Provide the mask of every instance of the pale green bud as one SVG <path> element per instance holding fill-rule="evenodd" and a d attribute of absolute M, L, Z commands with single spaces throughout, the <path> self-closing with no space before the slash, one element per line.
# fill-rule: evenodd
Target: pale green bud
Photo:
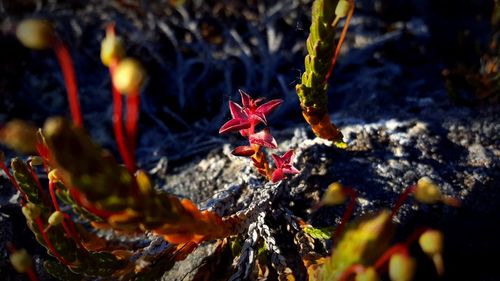
<path fill-rule="evenodd" d="M 412 281 L 416 270 L 416 261 L 412 258 L 407 255 L 398 253 L 391 256 L 389 263 L 389 276 L 392 281 Z"/>
<path fill-rule="evenodd" d="M 56 37 L 54 30 L 52 26 L 48 21 L 40 19 L 27 19 L 18 24 L 16 31 L 16 35 L 19 41 L 25 46 L 29 48 L 39 50 L 48 49 L 52 47 Z"/>
<path fill-rule="evenodd" d="M 338 205 L 343 204 L 346 200 L 346 196 L 343 190 L 343 186 L 339 183 L 338 182 L 334 182 L 329 185 L 323 196 L 321 201 L 323 205 Z"/>

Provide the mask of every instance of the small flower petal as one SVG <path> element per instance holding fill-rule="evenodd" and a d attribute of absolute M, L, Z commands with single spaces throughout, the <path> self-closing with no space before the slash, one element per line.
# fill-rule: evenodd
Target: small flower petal
<path fill-rule="evenodd" d="M 300 172 L 299 170 L 294 167 L 290 165 L 285 165 L 282 169 L 285 174 L 299 174 Z"/>
<path fill-rule="evenodd" d="M 284 179 L 285 176 L 282 170 L 280 169 L 276 169 L 273 173 L 271 179 L 273 183 L 275 183 Z"/>
<path fill-rule="evenodd" d="M 294 152 L 293 150 L 288 150 L 283 156 L 279 156 L 275 154 L 272 154 L 273 161 L 274 161 L 276 166 L 276 170 L 280 170 L 282 174 L 299 174 L 300 172 L 299 170 L 294 167 L 291 163 L 291 162 Z"/>
<path fill-rule="evenodd" d="M 241 119 L 232 119 L 228 121 L 220 128 L 219 133 L 219 134 L 223 134 L 229 132 L 237 131 L 249 128 L 251 125 L 249 120 Z"/>
<path fill-rule="evenodd" d="M 277 148 L 277 143 L 273 136 L 271 135 L 270 130 L 267 128 L 257 133 L 253 134 L 248 137 L 249 141 L 251 144 L 255 144 L 269 148 Z"/>
<path fill-rule="evenodd" d="M 252 147 L 248 146 L 238 146 L 240 147 L 236 147 L 231 153 L 236 156 L 241 156 L 246 157 L 253 156 L 251 155 L 255 154 L 255 150 Z"/>
<path fill-rule="evenodd" d="M 250 95 L 243 91 L 244 90 L 239 89 L 239 94 L 240 92 L 242 102 L 242 106 L 245 108 L 249 108 L 252 102 L 252 97 L 251 99 Z"/>
<path fill-rule="evenodd" d="M 229 101 L 229 107 L 231 115 L 234 119 L 247 119 L 248 117 L 246 113 L 244 112 L 243 111 L 242 107 L 236 103 L 232 101 Z"/>
<path fill-rule="evenodd" d="M 294 150 L 290 150 L 286 152 L 281 158 L 285 163 L 290 164 L 292 158 L 294 153 Z"/>
<path fill-rule="evenodd" d="M 283 103 L 283 100 L 279 99 L 275 99 L 270 101 L 269 101 L 261 105 L 255 110 L 255 114 L 258 114 L 267 115 L 276 108 Z"/>
<path fill-rule="evenodd" d="M 251 104 L 256 107 L 257 105 L 258 104 L 266 99 L 263 97 L 260 98 L 256 99 L 257 100 L 253 100 L 252 99 Z"/>
<path fill-rule="evenodd" d="M 276 167 L 281 169 L 281 168 L 283 165 L 283 161 L 280 156 L 276 155 L 277 154 L 272 154 L 271 156 L 274 162 Z"/>
<path fill-rule="evenodd" d="M 251 118 L 254 120 L 258 120 L 256 121 L 261 122 L 266 125 L 267 125 L 267 121 L 265 115 L 261 113 L 251 113 Z"/>

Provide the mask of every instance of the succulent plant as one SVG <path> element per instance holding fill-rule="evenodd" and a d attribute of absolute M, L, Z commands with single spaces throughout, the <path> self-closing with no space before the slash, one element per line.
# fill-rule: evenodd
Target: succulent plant
<path fill-rule="evenodd" d="M 25 161 L 15 157 L 11 163 L 12 174 L 4 163 L 4 156 L 0 155 L 0 166 L 20 194 L 20 204 L 28 226 L 38 241 L 54 259 L 45 260 L 44 267 L 53 276 L 61 280 L 103 279 L 150 280 L 174 266 L 175 262 L 183 259 L 202 242 L 215 241 L 214 264 L 221 264 L 223 258 L 238 256 L 236 277 L 249 276 L 248 269 L 240 270 L 242 264 L 254 262 L 256 275 L 267 278 L 272 266 L 280 279 L 293 278 L 292 271 L 286 264 L 270 228 L 265 224 L 266 210 L 263 206 L 271 205 L 279 184 L 264 186 L 262 193 L 254 193 L 259 202 L 251 205 L 250 211 L 223 216 L 214 211 L 200 210 L 193 202 L 156 189 L 145 171 L 138 169 L 135 162 L 135 151 L 140 104 L 140 92 L 147 75 L 138 60 L 127 58 L 122 41 L 116 36 L 114 25 L 108 27 L 101 51 L 101 60 L 110 71 L 113 100 L 113 128 L 124 167 L 107 151 L 98 146 L 85 132 L 77 96 L 76 81 L 69 52 L 49 23 L 41 20 L 27 20 L 20 24 L 17 31 L 18 38 L 28 47 L 36 49 L 54 48 L 63 70 L 73 119 L 73 123 L 61 118 L 49 118 L 42 131 L 30 130 L 30 147 L 40 154 Z M 338 183 L 330 184 L 317 208 L 348 204 L 338 226 L 322 229 L 306 226 L 302 219 L 294 217 L 281 208 L 271 215 L 281 215 L 296 232 L 294 242 L 301 246 L 301 256 L 311 280 L 343 280 L 374 281 L 385 275 L 388 269 L 391 280 L 410 280 L 414 274 L 416 265 L 409 251 L 409 245 L 418 240 L 421 248 L 433 261 L 440 275 L 444 269 L 442 260 L 443 234 L 437 230 L 419 229 L 405 242 L 391 245 L 395 225 L 392 220 L 405 200 L 412 194 L 417 202 L 428 204 L 457 202 L 442 194 L 438 186 L 428 178 L 423 178 L 404 191 L 392 211 L 384 210 L 363 216 L 348 224 L 357 203 L 357 190 Z M 339 53 L 354 7 L 353 1 L 315 0 L 313 7 L 313 19 L 307 45 L 306 70 L 297 88 L 304 116 L 318 136 L 343 145 L 341 132 L 331 123 L 326 106 L 327 82 Z M 276 149 L 278 145 L 268 126 L 267 116 L 281 104 L 283 100 L 254 99 L 241 90 L 241 105 L 230 100 L 229 107 L 232 118 L 221 127 L 219 133 L 238 132 L 248 140 L 248 144 L 234 149 L 232 154 L 250 158 L 258 172 L 274 184 L 300 172 L 293 164 L 294 150 L 289 150 L 282 155 L 270 154 L 275 166 L 271 165 L 263 148 Z M 122 234 L 138 234 L 151 233 L 160 236 L 169 243 L 158 254 L 143 259 L 122 245 L 112 245 L 106 240 L 95 235 L 95 230 L 104 228 Z M 16 270 L 32 275 L 31 258 L 22 250 L 12 252 L 11 260 Z M 333 247 L 331 256 L 313 254 L 308 250 L 313 239 L 327 240 L 331 238 Z M 48 186 L 43 186 L 37 176 L 34 166 L 43 166 L 49 180 Z M 335 46 L 335 29 L 341 18 L 348 17 L 339 41 Z M 87 228 L 75 223 L 75 214 L 91 223 Z M 147 270 L 140 266 L 141 261 L 147 261 Z M 127 116 L 124 123 L 124 98 Z M 59 204 L 71 207 L 62 209 Z"/>
<path fill-rule="evenodd" d="M 345 147 L 342 134 L 331 122 L 328 113 L 328 98 L 327 94 L 328 88 L 328 79 L 331 74 L 342 45 L 354 8 L 354 1 L 339 0 L 317 0 L 313 2 L 312 13 L 312 20 L 310 28 L 310 34 L 307 40 L 307 49 L 308 53 L 305 58 L 305 70 L 302 76 L 301 84 L 296 85 L 296 90 L 299 97 L 300 104 L 304 118 L 310 124 L 313 131 L 318 137 L 332 141 L 337 145 L 341 147 Z M 347 18 L 341 37 L 336 45 L 335 42 L 336 28 L 341 18 Z"/>
<path fill-rule="evenodd" d="M 284 179 L 286 174 L 294 175 L 301 172 L 292 165 L 293 150 L 290 150 L 281 156 L 272 153 L 272 158 L 275 164 L 275 168 L 270 168 L 266 155 L 262 152 L 263 148 L 275 149 L 279 146 L 267 127 L 256 133 L 256 126 L 261 123 L 267 125 L 266 115 L 267 115 L 281 104 L 282 100 L 277 99 L 269 101 L 261 105 L 258 104 L 264 100 L 261 98 L 254 100 L 245 91 L 240 90 L 242 104 L 241 106 L 233 101 L 229 101 L 229 107 L 232 119 L 223 124 L 219 131 L 220 134 L 231 132 L 239 132 L 242 136 L 247 138 L 249 142 L 249 146 L 239 146 L 232 151 L 233 155 L 238 156 L 249 157 L 252 161 L 254 166 L 261 175 L 275 183 Z"/>
<path fill-rule="evenodd" d="M 442 257 L 444 236 L 439 230 L 424 228 L 416 229 L 412 235 L 405 241 L 391 246 L 391 242 L 396 229 L 393 218 L 411 193 L 415 193 L 415 198 L 418 202 L 426 204 L 436 204 L 442 200 L 420 200 L 415 191 L 423 187 L 427 190 L 431 185 L 434 190 L 432 194 L 440 193 L 440 198 L 444 197 L 441 193 L 438 186 L 427 177 L 423 177 L 418 183 L 409 187 L 401 194 L 392 211 L 386 210 L 371 213 L 360 217 L 348 224 L 344 231 L 343 228 L 352 213 L 352 209 L 348 208 L 345 212 L 342 220 L 332 238 L 334 242 L 331 256 L 326 258 L 317 258 L 315 262 L 305 261 L 305 266 L 308 267 L 309 276 L 310 280 L 332 280 L 345 281 L 349 280 L 364 281 L 378 280 L 387 273 L 391 281 L 406 281 L 413 280 L 417 266 L 414 258 L 410 256 L 410 246 L 417 241 L 422 249 L 433 261 L 438 274 L 442 275 L 444 271 L 444 266 Z M 346 198 L 344 194 L 355 193 L 352 188 L 347 188 L 338 183 L 331 183 L 327 189 L 322 200 L 326 204 L 337 205 L 342 203 Z M 323 240 L 328 238 L 323 230 L 308 227 L 306 233 L 315 239 Z M 355 195 L 350 197 L 356 199 Z"/>

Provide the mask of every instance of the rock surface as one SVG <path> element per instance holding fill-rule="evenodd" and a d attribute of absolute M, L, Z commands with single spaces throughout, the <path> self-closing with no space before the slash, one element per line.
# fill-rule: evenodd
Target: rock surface
<path fill-rule="evenodd" d="M 296 149 L 295 165 L 301 169 L 301 174 L 277 186 L 263 183 L 248 166 L 250 162 L 227 155 L 227 148 L 214 151 L 209 157 L 187 166 L 180 172 L 168 176 L 166 190 L 193 198 L 202 206 L 225 209 L 224 214 L 249 211 L 251 205 L 263 200 L 262 192 L 270 196 L 267 203 L 250 212 L 257 212 L 257 223 L 261 214 L 263 223 L 255 225 L 259 238 L 268 228 L 277 242 L 276 249 L 286 249 L 292 241 L 281 239 L 282 234 L 275 220 L 282 217 L 284 211 L 303 218 L 307 222 L 317 227 L 335 225 L 344 211 L 342 207 L 325 207 L 313 213 L 307 210 L 316 203 L 329 183 L 339 181 L 358 190 L 360 194 L 356 216 L 381 208 L 390 208 L 404 189 L 426 175 L 439 184 L 444 194 L 459 198 L 463 205 L 457 208 L 445 205 L 423 206 L 410 200 L 402 209 L 397 217 L 399 232 L 408 234 L 419 226 L 428 226 L 442 229 L 446 236 L 446 247 L 447 281 L 467 277 L 471 280 L 494 280 L 484 266 L 490 264 L 485 255 L 497 245 L 493 237 L 500 234 L 500 228 L 493 222 L 500 218 L 500 212 L 495 202 L 500 196 L 496 186 L 500 176 L 499 143 L 500 125 L 495 122 L 500 116 L 497 106 L 486 106 L 479 108 L 456 108 L 447 101 L 433 101 L 416 107 L 420 114 L 407 117 L 404 108 L 397 111 L 385 111 L 377 121 L 346 117 L 349 113 L 340 112 L 331 116 L 340 126 L 350 147 L 345 150 L 338 149 L 321 140 L 310 136 L 307 128 L 301 127 L 279 132 L 277 138 L 283 140 L 278 150 Z M 223 173 L 226 183 L 207 184 L 207 179 L 219 179 Z M 204 194 L 226 193 L 222 201 L 212 200 L 213 196 Z M 283 256 L 288 266 L 292 267 L 294 257 Z M 192 258 L 179 263 L 197 264 Z M 168 280 L 180 280 L 168 273 Z M 201 251 L 192 254 L 204 256 L 206 252 Z M 193 187 L 191 193 L 187 191 L 186 185 Z M 246 202 L 239 205 L 233 202 Z M 230 185 L 236 183 L 237 187 Z"/>

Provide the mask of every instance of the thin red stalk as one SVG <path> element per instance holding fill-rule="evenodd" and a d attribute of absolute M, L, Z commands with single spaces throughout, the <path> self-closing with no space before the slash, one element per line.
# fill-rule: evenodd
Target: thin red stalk
<path fill-rule="evenodd" d="M 57 58 L 61 67 L 66 86 L 68 96 L 68 100 L 73 121 L 78 127 L 82 127 L 83 123 L 78 96 L 77 82 L 72 59 L 70 54 L 67 48 L 63 42 L 58 39 L 54 44 L 54 50 Z"/>
<path fill-rule="evenodd" d="M 73 238 L 78 245 L 84 250 L 83 246 L 80 241 L 80 236 L 76 230 L 75 225 L 71 219 L 69 215 L 63 212 L 64 219 L 63 222 L 63 227 L 66 234 Z M 49 181 L 49 188 L 50 196 L 52 199 L 52 204 L 53 204 L 56 211 L 60 211 L 59 205 L 57 201 L 55 190 L 55 186 L 53 181 Z"/>
<path fill-rule="evenodd" d="M 415 191 L 416 186 L 414 185 L 413 185 L 409 187 L 405 189 L 405 190 L 400 196 L 398 200 L 392 210 L 391 214 L 391 218 L 393 218 L 410 195 Z"/>
<path fill-rule="evenodd" d="M 121 157 L 130 173 L 133 173 L 135 170 L 135 165 L 132 154 L 132 151 L 127 144 L 124 134 L 123 123 L 123 107 L 122 96 L 112 83 L 113 109 L 113 115 L 112 119 L 115 136 L 118 147 L 119 152 Z M 117 60 L 113 60 L 109 67 L 111 77 L 113 77 L 114 72 L 118 63 Z"/>
<path fill-rule="evenodd" d="M 352 5 L 350 10 L 348 14 L 338 43 L 329 69 L 325 77 L 325 81 L 327 81 L 331 75 L 334 67 L 336 63 L 338 57 L 340 53 L 340 50 L 344 42 L 348 28 L 354 12 L 354 5 L 355 5 L 354 1 L 350 0 L 350 5 Z"/>
<path fill-rule="evenodd" d="M 401 253 L 405 255 L 408 255 L 408 250 L 405 244 L 396 244 L 390 248 L 376 261 L 375 266 L 374 266 L 377 271 L 382 270 L 382 267 L 387 264 L 391 256 L 397 253 Z"/>
<path fill-rule="evenodd" d="M 8 241 L 7 243 L 6 241 L 6 247 L 10 254 L 11 254 L 17 251 L 17 249 L 13 243 Z"/>
<path fill-rule="evenodd" d="M 36 145 L 36 149 L 38 154 L 42 159 L 44 169 L 47 174 L 50 172 L 49 165 L 47 162 L 47 159 L 49 159 L 49 152 L 48 147 L 41 143 L 37 143 Z"/>
<path fill-rule="evenodd" d="M 127 115 L 125 127 L 127 133 L 128 139 L 129 149 L 131 156 L 132 160 L 135 160 L 135 151 L 137 139 L 138 124 L 140 108 L 140 96 L 139 89 L 135 90 L 126 97 L 126 113 Z"/>
<path fill-rule="evenodd" d="M 38 279 L 36 274 L 32 268 L 30 269 L 26 272 L 26 273 L 30 281 L 37 281 L 40 279 Z"/>
<path fill-rule="evenodd" d="M 62 223 L 66 234 L 70 237 L 72 237 L 75 242 L 80 246 L 80 248 L 84 249 L 82 244 L 81 243 L 80 238 L 72 221 L 68 214 L 64 213 L 63 212 L 64 219 Z M 60 208 L 57 202 L 57 199 L 55 193 L 55 185 L 53 181 L 49 181 L 49 191 L 51 196 L 52 202 L 56 211 L 60 211 Z"/>
<path fill-rule="evenodd" d="M 404 242 L 404 246 L 405 244 L 407 248 L 408 247 L 416 241 L 417 241 L 422 234 L 426 231 L 430 229 L 429 227 L 421 227 L 413 232 L 411 236 Z"/>
<path fill-rule="evenodd" d="M 85 199 L 81 199 L 81 194 L 74 188 L 70 188 L 70 193 L 73 199 L 76 201 L 77 205 L 81 206 L 82 207 L 91 213 L 99 217 L 103 218 L 107 218 L 113 215 L 115 213 L 100 209 L 99 209 L 95 207 Z"/>
<path fill-rule="evenodd" d="M 363 265 L 359 264 L 354 264 L 347 268 L 341 275 L 338 280 L 341 281 L 348 281 L 350 276 L 355 273 L 357 274 L 362 273 L 365 269 L 365 267 Z"/>
<path fill-rule="evenodd" d="M 67 237 L 72 237 L 78 244 L 79 238 L 75 236 L 74 235 L 74 234 L 69 227 L 67 223 L 67 220 L 71 221 L 71 220 L 67 214 L 63 213 L 64 218 L 65 218 L 62 222 L 62 224 L 66 234 L 69 236 Z M 53 181 L 49 181 L 49 190 L 52 201 L 52 203 L 56 211 L 60 211 L 60 207 L 59 207 L 55 193 L 55 184 Z"/>
<path fill-rule="evenodd" d="M 64 213 L 63 214 L 66 223 L 67 221 L 68 225 L 68 230 L 74 240 L 81 249 L 85 249 L 82 243 L 81 244 L 81 239 L 79 234 L 77 230 L 76 229 L 74 222 L 73 222 L 68 214 Z M 66 226 L 65 229 L 66 231 Z"/>
<path fill-rule="evenodd" d="M 35 223 L 36 223 L 39 230 L 47 246 L 50 250 L 53 255 L 62 263 L 67 266 L 70 266 L 70 263 L 63 258 L 56 250 L 45 231 L 40 217 L 39 217 L 35 219 Z"/>
<path fill-rule="evenodd" d="M 43 202 L 47 205 L 49 204 L 49 202 L 43 189 L 38 177 L 35 172 L 31 164 L 31 160 L 28 161 L 28 166 L 30 170 L 30 172 L 32 176 L 35 180 L 37 187 L 42 197 Z"/>
<path fill-rule="evenodd" d="M 32 281 L 38 281 L 38 279 L 32 267 L 30 267 L 27 272 L 25 272 L 28 277 L 29 280 Z M 15 246 L 15 245 L 10 242 L 7 242 L 6 245 L 7 249 L 11 255 L 12 254 L 15 253 L 17 250 Z"/>
<path fill-rule="evenodd" d="M 408 239 L 403 243 L 399 243 L 395 245 L 390 248 L 377 260 L 375 264 L 375 268 L 380 274 L 384 274 L 386 269 L 385 266 L 389 260 L 391 256 L 397 253 L 401 253 L 405 255 L 410 255 L 408 250 L 411 245 L 412 244 L 419 239 L 422 234 L 430 228 L 426 227 L 421 227 L 412 233 Z"/>
<path fill-rule="evenodd" d="M 356 193 L 352 188 L 344 188 L 344 192 L 350 197 L 350 200 L 348 205 L 342 217 L 342 219 L 340 223 L 335 232 L 333 239 L 333 245 L 335 246 L 338 239 L 342 234 L 346 225 L 350 218 L 353 213 L 356 203 L 357 194 Z"/>
<path fill-rule="evenodd" d="M 55 187 L 54 182 L 50 180 L 49 183 L 49 190 L 52 201 L 52 203 L 56 211 L 60 211 L 60 210 L 55 193 Z"/>
<path fill-rule="evenodd" d="M 111 23 L 106 26 L 106 34 L 111 34 L 109 35 L 115 36 L 116 34 L 115 27 L 115 23 Z"/>

